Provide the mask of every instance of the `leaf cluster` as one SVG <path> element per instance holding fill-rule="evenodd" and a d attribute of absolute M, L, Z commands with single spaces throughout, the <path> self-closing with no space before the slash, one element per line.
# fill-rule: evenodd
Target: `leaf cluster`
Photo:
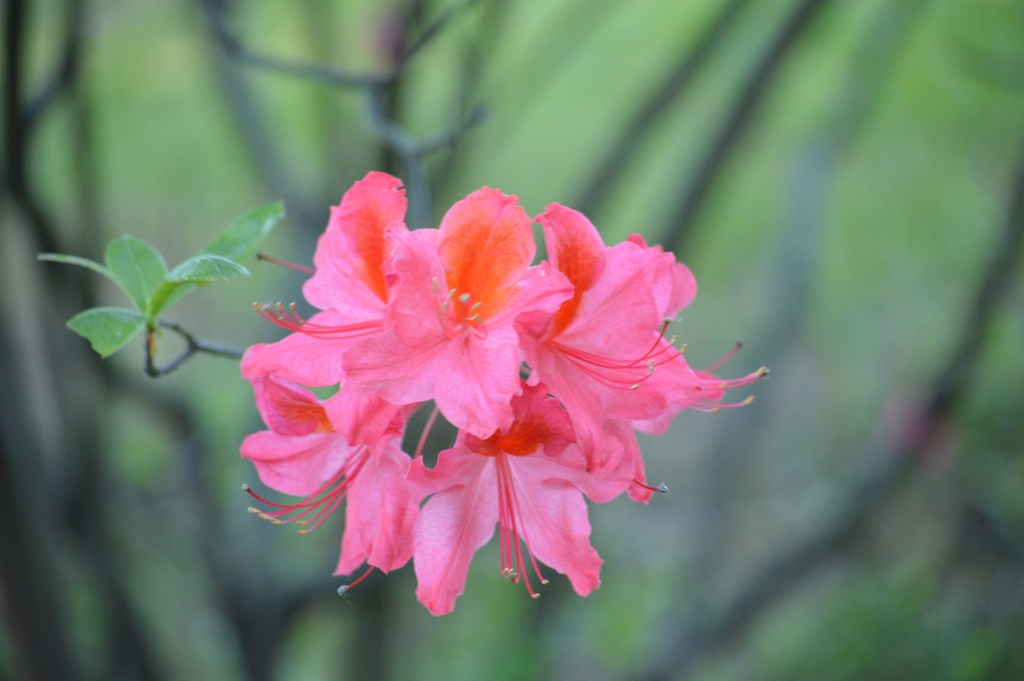
<path fill-rule="evenodd" d="M 67 322 L 68 327 L 89 341 L 93 349 L 103 357 L 107 357 L 128 343 L 134 335 L 142 329 L 152 332 L 158 324 L 160 314 L 198 286 L 250 276 L 249 270 L 237 261 L 251 254 L 285 213 L 282 202 L 275 202 L 257 208 L 234 221 L 221 235 L 198 254 L 188 258 L 169 271 L 163 256 L 152 246 L 144 240 L 128 235 L 116 239 L 107 246 L 103 264 L 89 259 L 67 254 L 45 253 L 37 255 L 39 260 L 64 263 L 84 267 L 102 275 L 119 287 L 133 303 L 134 309 L 123 307 L 96 307 L 82 311 Z"/>

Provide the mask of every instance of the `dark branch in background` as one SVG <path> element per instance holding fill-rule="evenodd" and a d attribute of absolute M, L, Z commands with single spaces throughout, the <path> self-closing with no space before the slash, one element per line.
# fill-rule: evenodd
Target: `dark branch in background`
<path fill-rule="evenodd" d="M 32 423 L 30 405 L 18 391 L 23 383 L 15 357 L 15 324 L 5 324 L 0 331 L 0 381 L 5 387 L 5 395 L 0 400 L 0 496 L 0 546 L 0 585 L 3 595 L 3 615 L 11 636 L 11 671 L 31 681 L 81 678 L 71 653 L 62 596 L 52 588 L 55 567 L 48 559 L 43 526 L 52 507 L 38 503 L 45 498 L 47 478 L 39 473 L 42 469 L 41 444 L 27 424 Z M 28 124 L 25 101 L 24 62 L 31 5 L 23 0 L 7 0 L 3 7 L 2 71 L 3 179 L 0 195 L 21 212 L 31 237 L 44 251 L 56 246 L 56 230 L 40 206 L 29 183 L 29 154 L 32 126 Z M 64 54 L 78 42 L 65 36 Z M 6 200 L 0 206 L 6 212 Z"/>
<path fill-rule="evenodd" d="M 45 446 L 24 425 L 32 422 L 30 404 L 20 396 L 35 388 L 23 366 L 13 363 L 14 327 L 0 329 L 0 372 L 9 393 L 0 412 L 17 425 L 0 428 L 0 478 L 4 556 L 14 562 L 0 561 L 0 574 L 6 590 L 5 615 L 17 637 L 17 666 L 29 680 L 81 678 L 64 628 L 70 619 L 65 615 L 67 594 L 55 587 L 53 544 L 67 537 L 71 556 L 96 583 L 100 608 L 95 615 L 109 623 L 106 639 L 111 655 L 108 668 L 99 672 L 110 678 L 129 677 L 155 681 L 161 677 L 129 595 L 120 566 L 109 558 L 114 555 L 103 514 L 99 436 L 95 409 L 102 403 L 95 395 L 61 389 L 67 375 L 82 375 L 83 359 L 79 343 L 69 347 L 61 334 L 45 334 L 46 352 L 52 359 L 48 381 L 60 376 L 50 417 L 62 425 L 56 438 L 62 451 L 75 451 L 76 457 L 63 461 L 59 476 L 47 475 Z M 3 132 L 6 165 L 3 175 L 9 203 L 19 212 L 33 250 L 75 251 L 61 246 L 57 224 L 46 211 L 31 182 L 30 154 L 35 134 L 47 111 L 76 88 L 83 51 L 84 2 L 77 0 L 65 2 L 66 28 L 53 71 L 37 95 L 29 97 L 23 81 L 30 3 L 19 0 L 5 2 L 3 54 Z M 94 297 L 90 280 L 74 268 L 58 268 L 44 280 L 40 294 L 45 325 L 91 305 Z M 48 528 L 59 526 L 59 512 L 66 511 L 66 523 L 60 535 L 34 529 L 37 522 Z"/>
<path fill-rule="evenodd" d="M 694 45 L 665 80 L 635 112 L 629 122 L 621 128 L 596 170 L 586 184 L 581 197 L 574 205 L 583 213 L 592 216 L 596 214 L 626 170 L 641 146 L 640 141 L 649 134 L 659 120 L 673 104 L 677 104 L 688 93 L 697 73 L 720 46 L 750 0 L 730 0 L 718 12 Z"/>
<path fill-rule="evenodd" d="M 430 221 L 429 186 L 421 161 L 424 156 L 446 144 L 453 144 L 458 137 L 483 120 L 483 108 L 478 107 L 456 121 L 440 134 L 418 142 L 392 118 L 388 101 L 412 59 L 448 26 L 458 14 L 477 4 L 481 0 L 467 0 L 451 5 L 432 22 L 398 55 L 389 71 L 382 74 L 365 74 L 346 71 L 324 64 L 286 60 L 249 49 L 229 27 L 222 2 L 218 0 L 200 0 L 213 34 L 229 59 L 243 65 L 278 74 L 347 89 L 362 89 L 367 99 L 370 129 L 385 143 L 399 161 L 409 193 L 409 221 L 413 227 L 425 226 Z M 266 147 L 266 135 L 261 134 L 255 125 L 251 95 L 248 104 L 233 106 L 243 121 L 243 129 L 251 147 L 256 151 Z M 265 158 L 258 165 L 266 170 L 280 176 L 280 164 Z M 234 88 L 233 100 L 239 98 L 241 85 L 226 77 L 226 82 Z M 285 185 L 280 177 L 272 186 Z"/>
<path fill-rule="evenodd" d="M 214 60 L 217 74 L 221 82 L 227 103 L 235 116 L 239 132 L 251 157 L 252 166 L 258 171 L 259 178 L 272 194 L 282 199 L 288 208 L 289 217 L 311 233 L 322 229 L 322 211 L 312 209 L 307 198 L 298 193 L 278 145 L 278 136 L 274 136 L 258 99 L 242 75 L 224 58 L 219 55 Z M 204 7 L 213 7 L 216 0 L 202 0 Z M 209 12 L 219 12 L 212 8 Z"/>
<path fill-rule="evenodd" d="M 687 626 L 674 638 L 676 645 L 659 657 L 640 678 L 650 681 L 672 678 L 683 673 L 710 651 L 720 648 L 743 634 L 761 612 L 776 602 L 825 559 L 848 546 L 866 525 L 877 503 L 904 479 L 914 461 L 940 439 L 945 425 L 965 395 L 993 315 L 1010 285 L 1024 241 L 1024 157 L 1023 153 L 1019 160 L 1004 228 L 994 246 L 989 265 L 978 286 L 961 328 L 963 332 L 950 356 L 937 373 L 923 409 L 916 422 L 895 441 L 880 448 L 875 469 L 868 474 L 836 515 L 817 532 L 771 561 L 743 586 L 721 617 L 709 624 Z"/>
<path fill-rule="evenodd" d="M 146 374 L 155 378 L 171 373 L 189 358 L 198 353 L 203 353 L 240 359 L 244 354 L 244 350 L 202 340 L 197 338 L 185 329 L 176 323 L 160 320 L 159 326 L 173 331 L 185 341 L 186 347 L 177 357 L 158 367 L 155 363 L 156 340 L 156 331 L 146 331 L 144 353 L 145 351 L 144 369 Z"/>
<path fill-rule="evenodd" d="M 732 151 L 751 122 L 762 100 L 778 73 L 784 57 L 821 9 L 827 5 L 830 0 L 800 0 L 781 27 L 742 86 L 738 95 L 729 107 L 725 120 L 697 168 L 696 173 L 668 224 L 668 231 L 662 241 L 668 249 L 678 253 L 684 252 L 685 240 L 691 230 L 694 218 L 706 199 L 711 187 Z"/>
<path fill-rule="evenodd" d="M 84 16 L 84 0 L 69 0 L 62 51 L 47 82 L 40 90 L 25 106 L 24 116 L 26 128 L 34 126 L 58 98 L 69 90 L 79 71 L 83 20 Z"/>
<path fill-rule="evenodd" d="M 835 102 L 833 118 L 820 134 L 812 134 L 810 147 L 796 152 L 790 204 L 778 239 L 775 282 L 768 288 L 774 292 L 773 308 L 763 329 L 753 335 L 759 339 L 756 351 L 766 362 L 783 370 L 805 331 L 803 320 L 814 284 L 815 261 L 833 179 L 843 159 L 867 123 L 916 19 L 928 0 L 912 0 L 880 7 L 864 32 L 865 37 L 851 59 L 852 67 L 841 97 Z M 757 450 L 758 439 L 766 423 L 773 419 L 771 396 L 785 385 L 774 381 L 761 389 L 762 407 L 746 413 L 741 426 L 725 428 L 716 438 L 703 475 L 698 509 L 694 514 L 694 560 L 686 566 L 687 588 L 695 595 L 682 618 L 692 623 L 705 620 L 721 600 L 715 587 L 715 576 L 721 574 L 724 560 L 722 547 L 728 545 L 739 480 L 750 455 Z"/>
<path fill-rule="evenodd" d="M 447 129 L 435 134 L 431 137 L 420 140 L 413 149 L 418 157 L 425 157 L 437 151 L 455 146 L 459 137 L 472 128 L 486 120 L 488 113 L 487 107 L 479 105 L 472 108 L 464 115 L 456 119 Z"/>
<path fill-rule="evenodd" d="M 473 31 L 466 34 L 458 77 L 457 96 L 453 99 L 457 110 L 464 111 L 470 108 L 470 103 L 480 88 L 484 64 L 490 62 L 491 52 L 498 43 L 501 30 L 507 25 L 503 18 L 508 10 L 509 3 L 498 1 L 486 2 L 481 11 L 481 16 Z M 446 194 L 446 185 L 459 175 L 459 163 L 466 158 L 466 154 L 446 153 L 434 164 L 431 182 L 431 193 L 435 196 Z M 457 148 L 459 137 L 459 130 L 453 130 L 456 134 L 450 135 L 443 146 L 454 152 Z M 482 109 L 481 116 L 487 114 Z"/>
<path fill-rule="evenodd" d="M 449 7 L 417 37 L 399 57 L 390 71 L 381 74 L 361 73 L 343 70 L 326 64 L 296 61 L 269 55 L 247 48 L 239 37 L 230 29 L 222 8 L 215 0 L 201 0 L 204 11 L 218 42 L 229 57 L 241 64 L 287 76 L 344 88 L 366 88 L 391 87 L 402 75 L 406 67 L 415 55 L 445 28 L 457 14 L 475 4 L 481 0 L 464 0 Z"/>

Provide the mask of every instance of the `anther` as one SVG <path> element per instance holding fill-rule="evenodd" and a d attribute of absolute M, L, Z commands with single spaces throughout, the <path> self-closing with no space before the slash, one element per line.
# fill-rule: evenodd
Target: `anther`
<path fill-rule="evenodd" d="M 266 513 L 255 507 L 248 507 L 248 512 L 255 515 L 259 518 L 270 522 L 273 524 L 278 525 L 283 524 L 281 520 Z"/>
<path fill-rule="evenodd" d="M 458 297 L 459 301 L 464 305 L 468 303 L 470 299 L 470 295 L 468 292 L 461 294 Z"/>
<path fill-rule="evenodd" d="M 374 566 L 370 566 L 365 572 L 356 579 L 350 583 L 341 585 L 337 590 L 338 595 L 345 598 L 350 592 L 370 575 L 376 569 Z"/>

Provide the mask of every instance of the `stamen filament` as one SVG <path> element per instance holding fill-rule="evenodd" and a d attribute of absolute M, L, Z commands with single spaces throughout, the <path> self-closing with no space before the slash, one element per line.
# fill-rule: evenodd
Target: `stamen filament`
<path fill-rule="evenodd" d="M 372 334 L 381 328 L 383 322 L 378 319 L 334 326 L 329 326 L 310 322 L 299 315 L 295 303 L 290 303 L 287 307 L 279 302 L 274 304 L 268 303 L 253 303 L 253 307 L 261 317 L 278 326 L 294 333 L 302 333 L 310 336 L 326 338 L 352 338 Z"/>
<path fill-rule="evenodd" d="M 346 596 L 353 589 L 366 579 L 370 574 L 376 570 L 376 566 L 369 566 L 369 568 L 361 575 L 356 579 L 350 583 L 339 586 L 337 592 L 339 596 Z"/>
<path fill-rule="evenodd" d="M 259 252 L 256 255 L 257 260 L 262 260 L 290 269 L 312 275 L 316 273 L 315 267 L 314 268 L 281 259 Z"/>

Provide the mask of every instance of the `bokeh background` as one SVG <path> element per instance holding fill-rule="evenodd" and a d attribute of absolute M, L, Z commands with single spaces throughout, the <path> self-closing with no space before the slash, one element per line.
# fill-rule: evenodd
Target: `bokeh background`
<path fill-rule="evenodd" d="M 3 128 L 0 520 L 0 677 L 25 680 L 604 679 L 1020 679 L 1024 672 L 1024 287 L 1019 265 L 1024 217 L 1024 4 L 1010 0 L 399 0 L 203 1 L 5 0 L 3 7 Z M 412 569 L 366 581 L 346 600 L 334 595 L 340 516 L 306 538 L 251 517 L 240 484 L 257 478 L 237 452 L 242 437 L 262 426 L 235 360 L 199 354 L 159 380 L 143 375 L 141 341 L 102 361 L 63 322 L 86 306 L 125 302 L 93 273 L 34 259 L 43 250 L 102 259 L 104 244 L 126 232 L 148 239 L 174 264 L 198 251 L 240 213 L 280 197 L 289 215 L 261 248 L 276 256 L 307 264 L 331 206 L 352 182 L 374 168 L 405 178 L 417 226 L 435 225 L 447 205 L 484 184 L 517 194 L 531 215 L 555 201 L 586 211 L 610 243 L 635 232 L 674 250 L 697 274 L 701 293 L 676 327 L 693 365 L 708 366 L 743 336 L 746 346 L 720 373 L 732 376 L 771 366 L 750 407 L 715 414 L 683 413 L 667 435 L 643 440 L 650 478 L 673 490 L 642 507 L 623 499 L 592 509 L 593 543 L 605 559 L 600 590 L 581 600 L 557 577 L 536 603 L 499 576 L 494 546 L 478 555 L 454 614 L 434 619 L 415 601 Z M 240 347 L 281 336 L 251 309 L 251 301 L 300 300 L 301 274 L 251 260 L 252 279 L 208 287 L 166 313 L 203 339 Z M 161 360 L 181 351 L 180 339 L 168 333 L 158 342 Z"/>

